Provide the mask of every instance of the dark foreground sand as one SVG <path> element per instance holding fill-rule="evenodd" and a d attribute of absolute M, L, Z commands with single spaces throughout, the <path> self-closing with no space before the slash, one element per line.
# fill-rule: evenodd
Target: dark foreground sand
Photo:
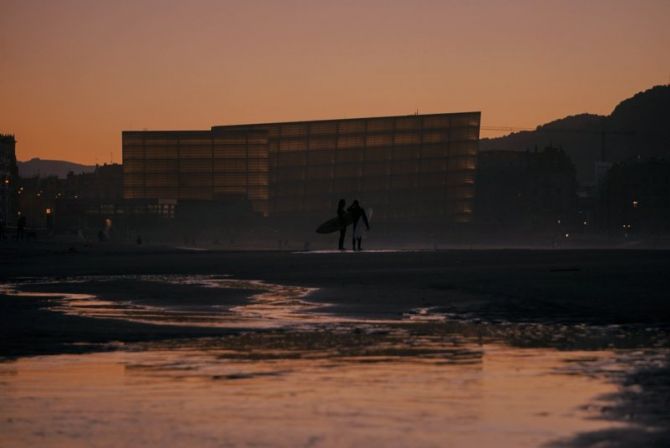
<path fill-rule="evenodd" d="M 7 284 L 29 277 L 59 278 L 77 276 L 187 274 L 202 275 L 228 275 L 240 279 L 254 279 L 280 284 L 319 288 L 308 300 L 326 303 L 322 312 L 359 317 L 397 319 L 419 307 L 431 307 L 432 311 L 450 313 L 457 322 L 483 322 L 488 330 L 501 323 L 519 325 L 522 337 L 508 338 L 507 342 L 522 345 L 530 340 L 523 335 L 523 324 L 543 324 L 549 331 L 558 327 L 568 334 L 572 328 L 618 328 L 613 333 L 599 332 L 606 338 L 584 338 L 595 347 L 667 347 L 667 334 L 670 321 L 670 251 L 611 250 L 382 252 L 352 253 L 224 252 L 187 251 L 156 247 L 141 248 L 101 246 L 70 251 L 58 247 L 26 246 L 0 252 L 0 282 Z M 132 342 L 223 335 L 239 332 L 235 329 L 156 325 L 62 315 L 45 309 L 49 298 L 0 296 L 0 357 L 11 358 L 28 355 L 114 349 L 108 342 Z M 112 282 L 88 281 L 79 285 L 63 287 L 62 292 L 86 292 L 111 300 L 130 294 L 145 304 L 171 303 L 188 294 L 200 305 L 232 306 L 244 302 L 253 291 L 231 289 L 221 293 L 190 285 L 143 285 L 123 280 Z M 623 381 L 638 388 L 636 393 L 624 392 L 610 412 L 610 417 L 652 426 L 670 426 L 670 370 L 667 365 L 639 372 Z M 660 445 L 670 440 L 667 434 L 647 439 L 644 431 L 625 430 L 585 435 L 571 442 L 577 446 L 594 446 L 605 440 L 605 446 Z M 534 339 L 533 344 L 560 347 L 553 338 Z M 653 342 L 646 333 L 657 335 Z M 48 286 L 49 293 L 58 290 Z"/>
<path fill-rule="evenodd" d="M 108 245 L 92 248 L 84 248 L 75 253 L 37 248 L 0 252 L 0 281 L 9 281 L 22 277 L 141 274 L 212 274 L 321 288 L 311 299 L 337 304 L 335 312 L 391 317 L 416 306 L 435 306 L 455 313 L 472 313 L 486 319 L 572 321 L 609 324 L 617 323 L 667 323 L 670 318 L 670 303 L 667 292 L 670 281 L 670 251 L 597 250 L 461 251 L 417 252 L 309 253 L 271 252 L 214 252 L 173 250 L 166 248 L 115 248 Z M 109 288 L 123 289 L 123 285 L 117 284 Z"/>
<path fill-rule="evenodd" d="M 102 246 L 81 249 L 73 254 L 60 248 L 32 246 L 0 254 L 0 282 L 7 283 L 25 277 L 61 277 L 95 275 L 168 274 L 228 275 L 242 279 L 256 279 L 275 283 L 320 288 L 309 299 L 335 305 L 322 310 L 331 313 L 394 319 L 417 307 L 432 307 L 433 311 L 451 313 L 458 317 L 497 321 L 611 325 L 630 324 L 664 326 L 670 323 L 670 251 L 587 250 L 578 251 L 472 251 L 344 253 L 234 252 L 183 251 L 166 248 L 143 248 Z M 215 333 L 223 330 L 155 327 L 135 324 L 67 317 L 40 310 L 44 298 L 4 298 L 0 302 L 1 353 L 7 355 L 42 351 L 41 340 L 48 344 L 60 337 L 66 340 L 114 340 Z M 123 280 L 76 287 L 68 286 L 66 292 L 92 292 L 104 298 L 134 294 L 147 303 L 175 301 L 191 288 L 191 295 L 204 305 L 221 301 L 223 305 L 240 304 L 252 291 L 227 290 L 224 295 L 186 285 L 160 285 L 139 289 Z"/>

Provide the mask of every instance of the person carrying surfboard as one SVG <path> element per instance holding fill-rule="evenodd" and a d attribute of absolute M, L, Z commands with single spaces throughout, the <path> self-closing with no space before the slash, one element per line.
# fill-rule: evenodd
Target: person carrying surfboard
<path fill-rule="evenodd" d="M 347 210 L 351 215 L 353 220 L 352 224 L 353 228 L 353 237 L 352 242 L 354 251 L 361 251 L 362 233 L 362 225 L 360 226 L 358 225 L 360 218 L 362 218 L 367 230 L 370 230 L 369 221 L 364 209 L 360 206 L 358 200 L 354 200 L 351 206 Z M 341 232 L 341 242 L 343 239 L 343 235 Z M 339 208 L 338 210 L 338 216 L 339 214 Z"/>
<path fill-rule="evenodd" d="M 338 219 L 340 222 L 340 230 L 338 250 L 344 251 L 345 249 L 344 244 L 344 240 L 346 232 L 347 225 L 346 224 L 346 216 L 345 218 L 346 212 L 345 207 L 346 203 L 344 199 L 340 199 L 338 203 L 337 214 Z"/>

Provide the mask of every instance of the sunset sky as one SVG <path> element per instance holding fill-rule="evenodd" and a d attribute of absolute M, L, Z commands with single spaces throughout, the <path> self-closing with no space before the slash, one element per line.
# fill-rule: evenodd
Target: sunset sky
<path fill-rule="evenodd" d="M 208 129 L 213 125 L 366 116 L 482 110 L 483 126 L 531 127 L 566 115 L 583 112 L 606 114 L 621 100 L 649 87 L 670 82 L 670 0 L 450 1 L 285 0 L 267 1 L 178 1 L 0 0 L 0 133 L 15 133 L 19 161 L 36 157 L 76 161 L 89 164 L 121 160 L 121 130 L 154 129 Z M 494 135 L 483 130 L 482 137 Z"/>

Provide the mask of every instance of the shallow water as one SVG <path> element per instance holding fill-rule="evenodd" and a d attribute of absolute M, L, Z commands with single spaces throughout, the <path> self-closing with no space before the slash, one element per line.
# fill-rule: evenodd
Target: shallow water
<path fill-rule="evenodd" d="M 139 277 L 131 279 L 222 289 L 249 289 L 251 298 L 246 304 L 202 309 L 176 305 L 150 306 L 133 302 L 132 296 L 104 301 L 92 293 L 25 293 L 16 285 L 5 287 L 6 294 L 50 296 L 50 310 L 69 314 L 165 324 L 212 326 L 246 330 L 217 337 L 105 345 L 107 352 L 25 358 L 0 364 L 0 446 L 64 447 L 167 446 L 482 446 L 535 447 L 584 432 L 628 426 L 601 418 L 603 408 L 611 406 L 612 394 L 621 390 L 619 380 L 635 369 L 661 363 L 667 354 L 667 334 L 652 328 L 634 332 L 626 328 L 468 322 L 459 322 L 426 308 L 415 309 L 397 321 L 360 320 L 330 315 L 308 300 L 310 289 L 220 277 Z M 121 277 L 81 277 L 51 283 L 113 281 Z M 49 279 L 31 282 L 49 285 Z"/>
<path fill-rule="evenodd" d="M 175 343 L 170 347 L 127 347 L 121 351 L 74 356 L 70 355 L 31 358 L 0 364 L 0 446 L 371 446 L 535 446 L 582 431 L 590 431 L 613 426 L 610 422 L 591 418 L 599 416 L 598 396 L 616 391 L 616 386 L 603 378 L 574 374 L 574 362 L 586 362 L 616 368 L 616 359 L 608 352 L 565 352 L 531 349 L 519 350 L 500 345 L 461 345 L 460 355 L 447 352 L 431 356 L 335 356 L 327 352 L 303 351 L 299 357 L 258 355 L 252 359 L 232 347 L 209 340 L 201 346 Z"/>
<path fill-rule="evenodd" d="M 315 289 L 311 288 L 273 284 L 257 280 L 244 280 L 232 279 L 225 276 L 164 276 L 147 275 L 143 276 L 93 276 L 72 278 L 55 281 L 44 279 L 31 279 L 23 283 L 7 285 L 2 289 L 2 293 L 22 297 L 51 297 L 56 299 L 49 308 L 54 311 L 72 315 L 96 318 L 116 319 L 158 325 L 195 326 L 236 328 L 273 328 L 306 324 L 331 323 L 345 320 L 312 312 L 313 309 L 328 305 L 311 303 L 304 299 Z M 47 286 L 51 284 L 62 286 L 67 284 L 90 283 L 102 284 L 119 280 L 155 283 L 165 285 L 188 285 L 201 288 L 218 289 L 224 294 L 226 290 L 248 290 L 249 302 L 239 306 L 212 305 L 196 307 L 190 305 L 186 299 L 181 303 L 166 303 L 162 305 L 147 305 L 134 300 L 130 291 L 123 296 L 113 299 L 101 299 L 94 294 L 65 292 L 33 292 L 20 289 L 32 286 Z"/>

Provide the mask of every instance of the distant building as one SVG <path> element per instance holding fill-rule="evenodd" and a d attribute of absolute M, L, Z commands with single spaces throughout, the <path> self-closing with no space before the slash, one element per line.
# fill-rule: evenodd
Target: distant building
<path fill-rule="evenodd" d="M 16 214 L 16 192 L 17 168 L 15 150 L 16 141 L 13 135 L 6 135 L 0 134 L 0 219 L 6 223 L 13 222 Z"/>
<path fill-rule="evenodd" d="M 650 235 L 668 235 L 670 231 L 670 161 L 660 159 L 638 160 L 632 159 L 625 162 L 614 164 L 605 177 L 599 192 L 598 208 L 599 222 L 603 230 L 614 236 L 619 235 L 629 236 L 645 234 Z"/>
<path fill-rule="evenodd" d="M 244 128 L 239 130 L 195 131 L 127 131 L 122 133 L 123 155 L 123 193 L 125 199 L 153 199 L 162 204 L 172 205 L 178 201 L 205 201 L 246 198 L 257 212 L 268 214 L 268 185 L 269 181 L 268 130 Z"/>
<path fill-rule="evenodd" d="M 360 199 L 363 205 L 373 207 L 377 218 L 402 221 L 421 219 L 447 223 L 466 223 L 472 219 L 480 121 L 480 112 L 460 113 L 223 126 L 212 127 L 210 131 L 124 131 L 122 135 L 123 147 L 124 195 L 125 199 L 150 199 L 160 202 L 197 200 L 222 201 L 242 197 L 258 212 L 271 217 L 321 216 L 325 218 L 333 214 L 338 198 Z"/>
<path fill-rule="evenodd" d="M 562 233 L 573 228 L 577 220 L 577 190 L 575 166 L 563 150 L 550 147 L 540 151 L 486 151 L 480 153 L 477 180 L 476 222 L 481 230 L 491 230 L 495 232 L 516 233 L 534 232 L 539 233 Z"/>
<path fill-rule="evenodd" d="M 116 219 L 130 211 L 125 206 L 122 195 L 122 166 L 117 164 L 96 166 L 92 173 L 70 174 L 64 179 L 54 176 L 37 176 L 19 179 L 17 183 L 19 192 L 18 203 L 22 212 L 26 217 L 29 226 L 40 231 L 45 229 L 57 231 L 72 230 L 89 227 L 98 227 L 107 219 Z"/>

